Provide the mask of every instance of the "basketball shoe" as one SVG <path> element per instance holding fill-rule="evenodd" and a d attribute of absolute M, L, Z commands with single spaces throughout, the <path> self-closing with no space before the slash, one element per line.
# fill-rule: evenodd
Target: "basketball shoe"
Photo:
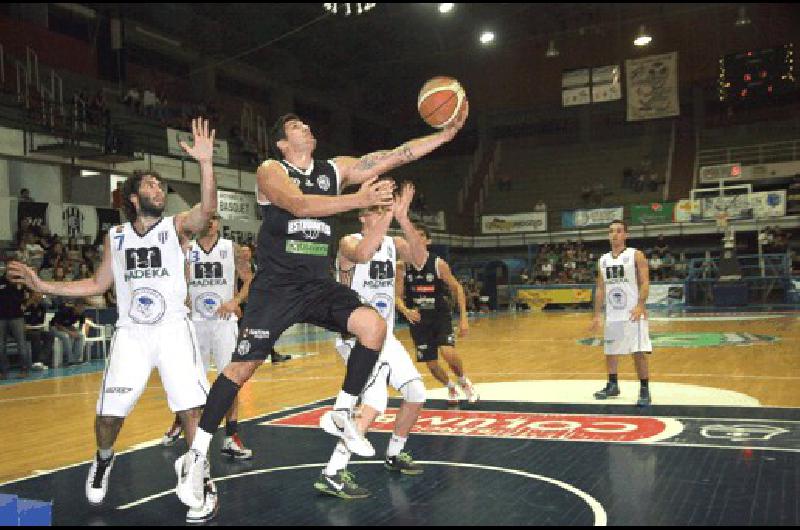
<path fill-rule="evenodd" d="M 620 395 L 620 389 L 618 383 L 614 383 L 608 382 L 604 389 L 594 393 L 595 399 L 600 400 L 604 400 L 610 397 L 615 397 Z"/>
<path fill-rule="evenodd" d="M 110 474 L 116 455 L 112 455 L 109 459 L 105 460 L 101 459 L 98 451 L 93 461 L 86 483 L 86 494 L 88 502 L 92 505 L 101 505 L 107 493 Z"/>
<path fill-rule="evenodd" d="M 244 460 L 252 458 L 254 452 L 250 449 L 245 447 L 238 435 L 238 433 L 235 433 L 231 436 L 225 438 L 221 450 L 222 454 L 227 455 L 238 460 Z"/>
<path fill-rule="evenodd" d="M 365 498 L 370 496 L 370 492 L 364 488 L 357 485 L 355 481 L 354 475 L 345 469 L 339 471 L 333 476 L 326 475 L 324 470 L 313 486 L 320 492 L 346 499 L 352 499 Z"/>
<path fill-rule="evenodd" d="M 384 462 L 385 468 L 390 471 L 394 471 L 409 475 L 417 475 L 423 473 L 423 469 L 422 466 L 415 462 L 409 453 L 404 451 L 393 457 L 387 457 Z"/>
<path fill-rule="evenodd" d="M 205 457 L 196 450 L 190 449 L 189 451 L 176 460 L 174 467 L 178 478 L 178 483 L 176 487 L 176 494 L 183 503 L 193 509 L 198 510 L 202 508 L 204 501 L 204 480 L 207 474 L 207 461 Z"/>
<path fill-rule="evenodd" d="M 352 414 L 346 410 L 333 410 L 325 413 L 320 420 L 320 426 L 326 432 L 342 439 L 346 446 L 351 452 L 363 457 L 371 457 L 375 455 L 375 450 L 367 439 L 358 429 L 353 421 Z"/>

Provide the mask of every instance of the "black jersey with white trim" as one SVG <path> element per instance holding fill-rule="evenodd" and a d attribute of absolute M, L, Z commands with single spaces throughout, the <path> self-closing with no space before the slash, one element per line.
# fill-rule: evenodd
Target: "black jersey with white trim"
<path fill-rule="evenodd" d="M 258 201 L 263 221 L 259 232 L 257 250 L 258 276 L 277 280 L 281 282 L 300 282 L 312 279 L 330 278 L 331 265 L 331 250 L 334 240 L 334 216 L 315 218 L 298 218 L 286 210 L 270 203 Z M 339 182 L 338 171 L 333 160 L 314 160 L 307 170 L 302 170 L 285 161 L 278 162 L 286 169 L 289 176 L 304 194 L 336 196 L 339 192 Z"/>

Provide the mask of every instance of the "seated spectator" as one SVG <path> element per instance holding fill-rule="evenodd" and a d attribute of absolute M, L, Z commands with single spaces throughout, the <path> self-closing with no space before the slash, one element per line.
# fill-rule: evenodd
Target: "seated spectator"
<path fill-rule="evenodd" d="M 658 238 L 654 247 L 654 251 L 658 253 L 659 255 L 664 256 L 668 251 L 668 246 L 664 237 L 662 233 Z"/>
<path fill-rule="evenodd" d="M 539 212 L 543 212 L 547 211 L 547 207 L 545 202 L 540 199 L 539 199 L 536 204 L 534 208 L 534 211 Z"/>
<path fill-rule="evenodd" d="M 507 174 L 502 174 L 497 177 L 497 186 L 499 191 L 511 191 L 511 177 Z"/>
<path fill-rule="evenodd" d="M 658 178 L 658 174 L 654 172 L 649 174 L 648 187 L 649 191 L 654 192 L 658 191 L 659 186 L 660 182 Z"/>
<path fill-rule="evenodd" d="M 4 380 L 8 378 L 10 367 L 7 355 L 7 340 L 12 338 L 16 342 L 21 361 L 21 373 L 16 377 L 21 378 L 28 377 L 31 366 L 31 358 L 24 335 L 24 305 L 26 297 L 26 291 L 23 286 L 12 283 L 8 277 L 7 272 L 4 268 L 0 283 L 0 379 Z M 17 254 L 16 258 L 20 260 L 21 255 Z"/>
<path fill-rule="evenodd" d="M 84 362 L 84 354 L 85 336 L 82 330 L 85 320 L 84 313 L 86 306 L 84 299 L 76 299 L 73 305 L 65 304 L 60 307 L 53 318 L 50 323 L 50 331 L 53 337 L 61 342 L 65 365 L 76 364 Z"/>
<path fill-rule="evenodd" d="M 467 301 L 468 312 L 478 312 L 480 309 L 480 292 L 477 283 L 474 278 L 468 281 L 465 288 L 465 294 Z"/>
<path fill-rule="evenodd" d="M 665 252 L 662 261 L 662 275 L 663 279 L 671 279 L 675 276 L 674 269 L 676 262 L 674 256 L 669 252 Z"/>
<path fill-rule="evenodd" d="M 661 277 L 661 271 L 662 261 L 659 252 L 653 252 L 649 260 L 649 265 L 651 280 L 656 281 L 660 281 Z"/>
<path fill-rule="evenodd" d="M 23 260 L 36 270 L 41 268 L 44 256 L 44 250 L 38 242 L 38 238 L 35 237 L 33 233 L 27 232 L 23 238 L 24 245 L 21 250 L 22 252 Z"/>
<path fill-rule="evenodd" d="M 646 177 L 645 173 L 640 173 L 635 177 L 633 187 L 633 191 L 641 193 L 645 188 L 646 181 Z"/>
<path fill-rule="evenodd" d="M 142 100 L 142 112 L 145 116 L 150 117 L 155 116 L 156 112 L 156 106 L 158 102 L 155 92 L 148 88 L 143 91 Z"/>
<path fill-rule="evenodd" d="M 18 197 L 19 202 L 34 202 L 34 199 L 31 197 L 29 189 L 23 187 L 20 191 L 19 199 Z"/>
<path fill-rule="evenodd" d="M 35 368 L 45 368 L 49 364 L 52 357 L 52 349 L 53 337 L 44 328 L 45 321 L 46 317 L 47 305 L 42 294 L 33 291 L 24 305 L 25 337 L 31 342 L 31 348 L 32 366 Z"/>
<path fill-rule="evenodd" d="M 141 96 L 139 88 L 133 85 L 128 91 L 124 99 L 123 98 L 123 103 L 127 104 L 131 109 L 137 113 L 140 113 L 141 109 Z"/>

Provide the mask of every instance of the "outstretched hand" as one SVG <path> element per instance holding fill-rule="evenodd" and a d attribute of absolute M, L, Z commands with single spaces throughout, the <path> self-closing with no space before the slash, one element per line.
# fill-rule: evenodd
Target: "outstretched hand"
<path fill-rule="evenodd" d="M 7 276 L 12 283 L 19 284 L 23 284 L 33 291 L 40 292 L 43 290 L 42 282 L 35 271 L 30 267 L 20 262 L 14 261 L 8 262 Z"/>
<path fill-rule="evenodd" d="M 450 123 L 443 128 L 443 132 L 449 140 L 453 139 L 465 124 L 469 114 L 469 101 L 465 96 L 458 116 Z"/>
<path fill-rule="evenodd" d="M 407 181 L 402 185 L 401 190 L 395 201 L 394 210 L 395 218 L 399 221 L 408 217 L 408 212 L 415 193 L 415 189 L 413 183 Z"/>
<path fill-rule="evenodd" d="M 361 186 L 358 193 L 362 196 L 361 207 L 368 208 L 374 206 L 392 206 L 394 199 L 393 195 L 394 187 L 394 182 L 390 180 L 378 180 L 378 176 L 374 176 L 364 182 Z"/>
<path fill-rule="evenodd" d="M 209 131 L 209 121 L 202 118 L 197 118 L 192 120 L 192 131 L 194 138 L 194 145 L 190 147 L 186 142 L 181 141 L 180 145 L 184 151 L 200 163 L 212 161 L 214 148 L 215 130 Z"/>

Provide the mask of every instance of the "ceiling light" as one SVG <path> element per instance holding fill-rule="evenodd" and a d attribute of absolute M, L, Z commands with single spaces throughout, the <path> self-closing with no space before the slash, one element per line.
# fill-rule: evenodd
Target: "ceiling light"
<path fill-rule="evenodd" d="M 438 7 L 439 12 L 443 14 L 450 13 L 453 9 L 455 4 L 453 3 L 440 3 Z"/>
<path fill-rule="evenodd" d="M 377 3 L 324 3 L 323 6 L 327 11 L 335 15 L 340 14 L 346 16 L 354 15 L 358 16 L 369 11 L 375 7 Z"/>
<path fill-rule="evenodd" d="M 644 46 L 648 45 L 652 41 L 652 37 L 647 31 L 644 25 L 640 25 L 637 35 L 634 41 L 634 45 L 639 46 Z"/>
<path fill-rule="evenodd" d="M 481 44 L 486 45 L 490 44 L 491 43 L 495 40 L 495 36 L 494 32 L 490 31 L 483 31 L 480 36 L 480 40 Z"/>
<path fill-rule="evenodd" d="M 748 17 L 746 7 L 741 5 L 738 10 L 738 17 L 734 25 L 738 27 L 749 25 L 751 24 L 751 19 Z"/>
<path fill-rule="evenodd" d="M 553 58 L 557 57 L 561 54 L 560 53 L 556 46 L 555 42 L 556 41 L 551 39 L 549 42 L 548 48 L 545 53 L 545 57 L 548 58 Z"/>

